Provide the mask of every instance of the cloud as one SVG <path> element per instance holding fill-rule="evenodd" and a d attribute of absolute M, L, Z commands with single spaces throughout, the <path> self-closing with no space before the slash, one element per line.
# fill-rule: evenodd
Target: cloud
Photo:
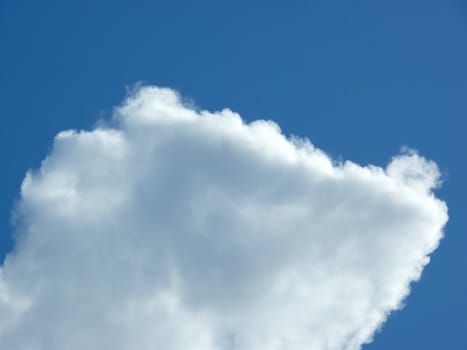
<path fill-rule="evenodd" d="M 392 310 L 398 309 L 409 292 L 410 283 L 418 279 L 432 252 L 438 245 L 447 217 L 447 206 L 431 192 L 439 183 L 438 166 L 409 150 L 395 157 L 386 168 L 358 165 L 350 161 L 337 163 L 305 139 L 286 138 L 275 123 L 261 120 L 246 124 L 239 115 L 227 109 L 214 113 L 188 108 L 174 90 L 142 86 L 117 108 L 110 124 L 90 131 L 63 131 L 56 136 L 52 150 L 39 169 L 29 172 L 24 180 L 17 212 L 19 218 L 16 245 L 0 269 L 0 348 L 12 350 L 79 350 L 85 349 L 146 350 L 305 350 L 354 350 L 370 340 Z"/>

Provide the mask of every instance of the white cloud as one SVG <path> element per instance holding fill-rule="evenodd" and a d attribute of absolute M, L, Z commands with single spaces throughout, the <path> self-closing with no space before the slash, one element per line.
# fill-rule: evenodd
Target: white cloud
<path fill-rule="evenodd" d="M 431 193 L 440 180 L 437 166 L 411 151 L 395 157 L 385 169 L 373 166 L 363 167 L 351 162 L 337 164 L 306 140 L 285 138 L 275 123 L 261 120 L 246 125 L 238 115 L 226 109 L 220 112 L 195 111 L 183 105 L 174 90 L 143 86 L 116 109 L 112 125 L 89 131 L 65 131 L 56 136 L 52 151 L 37 171 L 28 173 L 22 185 L 18 239 L 14 251 L 8 255 L 0 271 L 0 348 L 11 350 L 80 350 L 84 349 L 145 350 L 304 350 L 353 350 L 369 340 L 391 311 L 400 307 L 409 290 L 410 282 L 418 279 L 430 253 L 437 247 L 447 216 L 447 206 Z"/>

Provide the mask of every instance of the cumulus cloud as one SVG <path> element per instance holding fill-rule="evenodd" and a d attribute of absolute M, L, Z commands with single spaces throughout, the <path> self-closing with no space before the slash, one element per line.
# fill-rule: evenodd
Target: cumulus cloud
<path fill-rule="evenodd" d="M 387 167 L 361 166 L 351 162 L 336 162 L 305 139 L 285 137 L 274 122 L 261 120 L 246 124 L 239 115 L 227 109 L 217 112 L 199 111 L 186 106 L 174 90 L 155 87 L 141 87 L 116 109 L 111 123 L 90 131 L 63 131 L 56 136 L 52 150 L 39 169 L 29 172 L 24 180 L 17 212 L 19 218 L 15 248 L 6 258 L 0 270 L 0 348 L 12 350 L 79 350 L 83 349 L 162 350 L 356 350 L 369 341 L 391 311 L 400 308 L 409 291 L 410 283 L 418 279 L 432 252 L 438 245 L 447 217 L 447 206 L 431 192 L 440 183 L 437 166 L 411 150 L 394 157 Z"/>

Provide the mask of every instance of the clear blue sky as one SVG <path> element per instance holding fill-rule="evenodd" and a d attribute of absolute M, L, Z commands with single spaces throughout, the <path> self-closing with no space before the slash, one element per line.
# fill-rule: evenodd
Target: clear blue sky
<path fill-rule="evenodd" d="M 71 128 L 92 128 L 97 118 L 107 118 L 125 95 L 125 87 L 140 81 L 177 89 L 206 109 L 232 108 L 248 120 L 263 118 L 276 120 L 286 133 L 309 137 L 313 143 L 336 157 L 383 166 L 404 145 L 418 149 L 423 155 L 436 161 L 444 173 L 445 183 L 438 195 L 448 202 L 450 218 L 445 237 L 419 282 L 415 285 L 404 309 L 394 314 L 367 350 L 404 349 L 467 349 L 467 280 L 466 191 L 467 167 L 464 153 L 467 148 L 467 3 L 460 0 L 426 0 L 220 1 L 147 1 L 137 0 L 89 1 L 52 1 L 0 0 L 0 75 L 1 125 L 0 130 L 2 169 L 0 176 L 0 256 L 12 249 L 10 214 L 26 169 L 37 166 L 50 147 L 54 135 L 61 130 Z"/>

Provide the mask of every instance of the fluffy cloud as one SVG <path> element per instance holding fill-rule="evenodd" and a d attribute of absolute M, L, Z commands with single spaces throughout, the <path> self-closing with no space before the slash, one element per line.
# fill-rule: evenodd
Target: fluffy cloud
<path fill-rule="evenodd" d="M 145 86 L 135 92 L 118 109 L 109 125 L 90 131 L 67 131 L 57 134 L 53 148 L 38 170 L 28 173 L 22 185 L 16 246 L 0 269 L 0 348 L 12 350 L 80 350 L 85 349 L 162 350 L 355 350 L 369 340 L 391 311 L 399 308 L 408 293 L 410 282 L 417 280 L 439 242 L 448 213 L 445 203 L 435 198 L 432 191 L 440 182 L 437 166 L 411 150 L 395 157 L 386 168 L 334 161 L 305 139 L 286 138 L 275 123 L 261 120 L 246 124 L 238 115 L 227 109 L 219 112 L 197 111 L 185 105 L 173 90 Z"/>

